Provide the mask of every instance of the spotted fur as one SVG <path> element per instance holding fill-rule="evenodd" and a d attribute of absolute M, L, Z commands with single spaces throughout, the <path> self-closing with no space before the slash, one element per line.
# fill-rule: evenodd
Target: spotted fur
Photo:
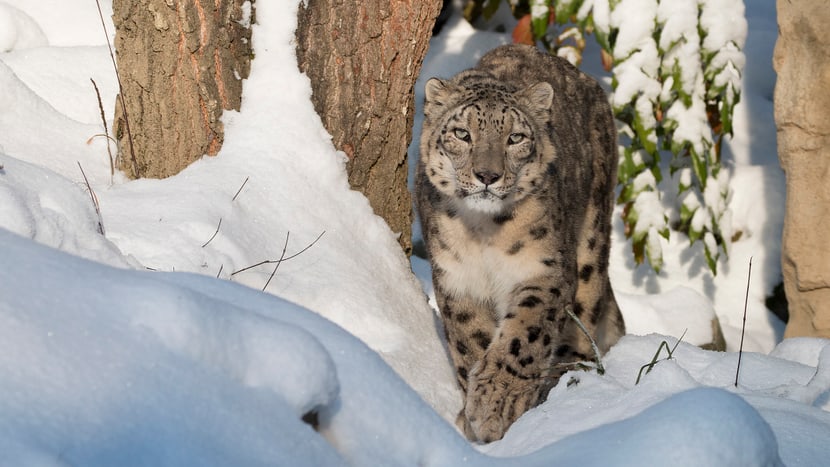
<path fill-rule="evenodd" d="M 617 165 L 616 136 L 612 113 L 600 85 L 564 61 L 523 45 L 503 46 L 485 55 L 476 67 L 448 80 L 430 79 L 426 85 L 425 115 L 416 185 L 418 209 L 433 271 L 433 280 L 449 349 L 465 404 L 456 421 L 469 439 L 486 443 L 500 438 L 521 414 L 542 402 L 570 362 L 591 359 L 590 343 L 564 312 L 569 306 L 585 325 L 604 352 L 624 334 L 624 325 L 608 279 L 609 234 Z"/>

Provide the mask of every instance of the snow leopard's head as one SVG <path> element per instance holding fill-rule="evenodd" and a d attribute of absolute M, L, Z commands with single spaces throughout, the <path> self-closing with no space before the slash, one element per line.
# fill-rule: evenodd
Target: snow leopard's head
<path fill-rule="evenodd" d="M 421 155 L 427 177 L 440 192 L 461 202 L 462 206 L 474 211 L 490 214 L 502 212 L 521 199 L 537 191 L 543 183 L 546 162 L 553 157 L 543 157 L 539 150 L 552 151 L 552 144 L 541 144 L 549 140 L 548 127 L 554 90 L 547 82 L 540 82 L 519 90 L 506 87 L 489 75 L 478 72 L 466 72 L 450 80 L 431 79 L 426 83 L 425 116 L 421 145 Z"/>

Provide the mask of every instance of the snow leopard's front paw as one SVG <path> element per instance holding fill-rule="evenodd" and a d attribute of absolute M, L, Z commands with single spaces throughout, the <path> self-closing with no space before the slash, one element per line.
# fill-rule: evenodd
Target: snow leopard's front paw
<path fill-rule="evenodd" d="M 501 439 L 512 423 L 520 416 L 538 403 L 539 383 L 538 378 L 529 378 L 519 373 L 501 360 L 492 361 L 489 354 L 471 373 L 469 377 L 465 414 L 473 436 L 468 436 L 471 440 L 487 443 Z"/>
<path fill-rule="evenodd" d="M 464 412 L 466 416 L 467 424 L 471 432 L 467 435 L 470 440 L 488 443 L 502 438 L 506 430 L 505 424 L 502 415 L 504 411 L 504 394 L 506 385 L 498 385 L 499 375 L 495 364 L 488 365 L 486 360 L 475 367 L 469 376 L 467 398 Z"/>
<path fill-rule="evenodd" d="M 476 436 L 472 429 L 472 428 L 466 414 L 465 408 L 462 408 L 457 416 L 456 421 L 456 425 L 460 432 L 469 440 L 474 441 L 476 440 Z"/>

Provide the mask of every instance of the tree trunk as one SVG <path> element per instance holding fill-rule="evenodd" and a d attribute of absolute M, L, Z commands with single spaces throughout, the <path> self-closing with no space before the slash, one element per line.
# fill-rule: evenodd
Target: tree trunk
<path fill-rule="evenodd" d="M 411 199 L 406 182 L 408 171 L 406 153 L 410 141 L 414 107 L 414 86 L 427 50 L 432 28 L 441 6 L 441 0 L 372 0 L 354 1 L 332 0 L 309 0 L 300 4 L 297 37 L 297 52 L 300 69 L 310 77 L 313 92 L 312 101 L 325 126 L 332 136 L 334 145 L 348 156 L 347 169 L 351 186 L 365 194 L 376 214 L 384 218 L 393 231 L 400 234 L 399 243 L 408 255 L 411 251 Z"/>
<path fill-rule="evenodd" d="M 133 177 L 165 177 L 175 174 L 204 155 L 215 155 L 223 143 L 223 128 L 220 117 L 224 109 L 239 109 L 241 103 L 242 79 L 249 75 L 251 54 L 251 4 L 241 0 L 113 0 L 113 19 L 116 30 L 115 47 L 126 115 L 122 113 L 120 99 L 116 100 L 114 131 L 119 147 L 120 167 Z"/>
<path fill-rule="evenodd" d="M 811 336 L 830 338 L 830 246 L 827 242 L 826 230 L 830 209 L 830 96 L 830 34 L 827 29 L 830 18 L 830 11 L 825 0 L 777 0 L 779 35 L 774 54 L 774 64 L 778 77 L 775 90 L 774 102 L 779 158 L 786 175 L 787 188 L 782 249 L 782 268 L 789 311 L 789 320 L 784 337 Z"/>

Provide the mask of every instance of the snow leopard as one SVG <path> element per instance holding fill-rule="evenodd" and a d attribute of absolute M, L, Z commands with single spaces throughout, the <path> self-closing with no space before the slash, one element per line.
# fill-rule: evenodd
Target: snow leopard
<path fill-rule="evenodd" d="M 526 45 L 510 45 L 497 48 L 484 55 L 476 66 L 449 79 L 430 78 L 425 85 L 424 117 L 415 185 L 417 207 L 428 257 L 431 263 L 434 289 L 450 356 L 465 401 L 456 423 L 469 440 L 484 443 L 500 439 L 521 414 L 543 402 L 563 374 L 579 362 L 594 361 L 591 343 L 567 310 L 576 315 L 604 354 L 626 331 L 608 275 L 611 220 L 617 176 L 617 138 L 614 118 L 606 95 L 599 83 L 566 61 Z"/>

